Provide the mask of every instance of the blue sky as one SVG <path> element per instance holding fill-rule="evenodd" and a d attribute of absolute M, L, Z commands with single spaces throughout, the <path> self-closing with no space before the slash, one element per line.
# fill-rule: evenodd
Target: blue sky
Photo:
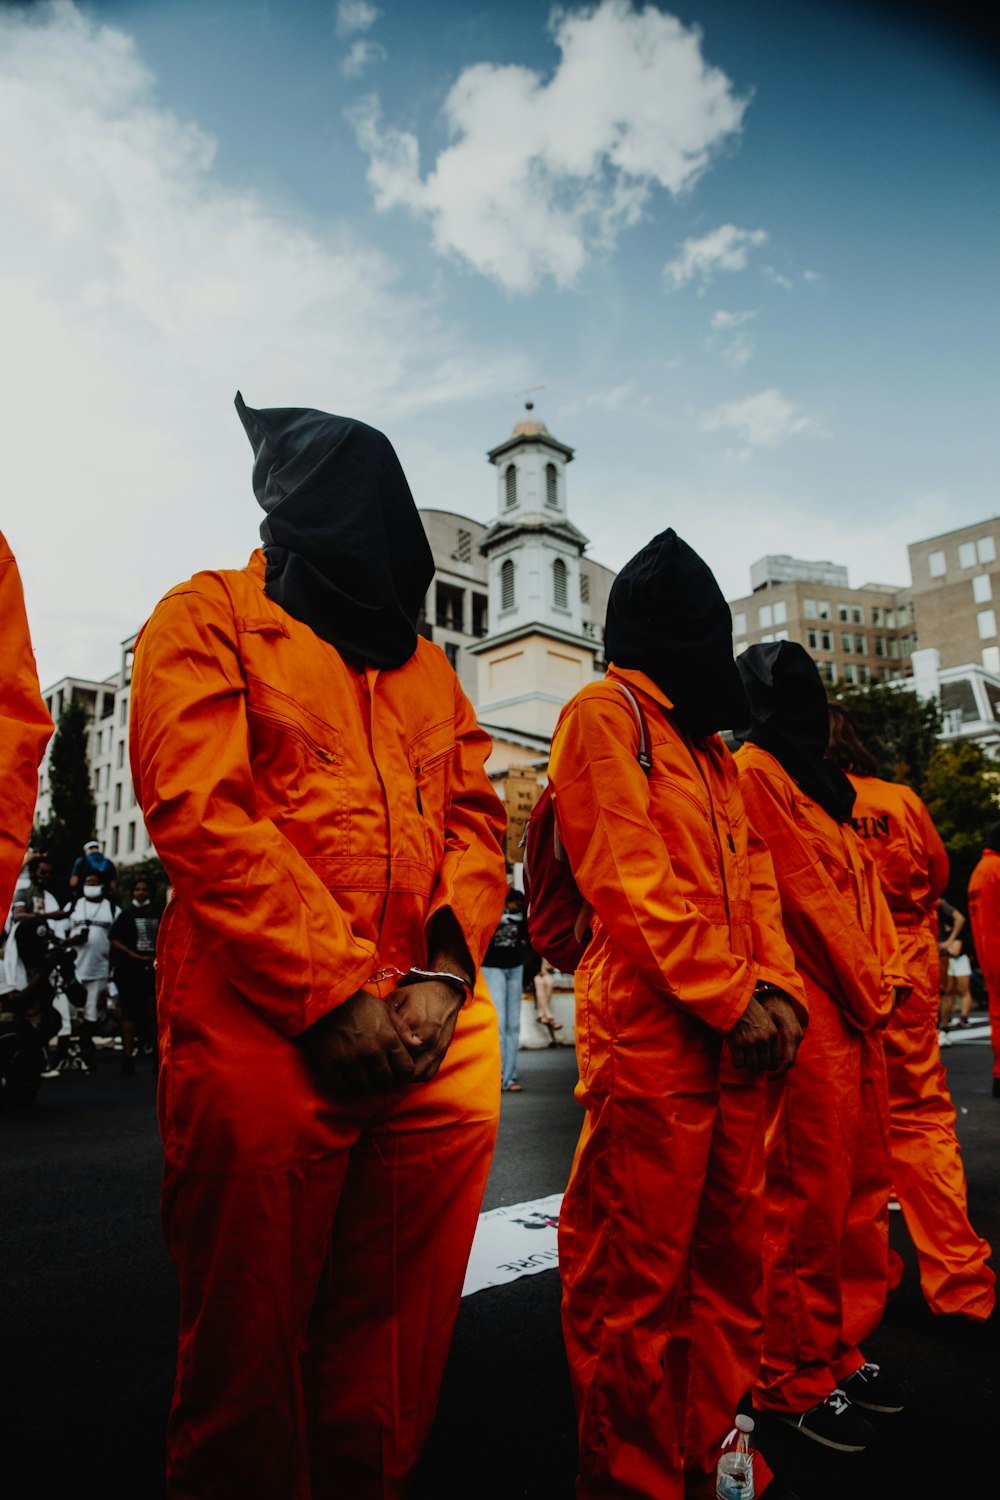
<path fill-rule="evenodd" d="M 0 190 L 13 226 L 0 243 L 0 315 L 13 334 L 0 367 L 0 390 L 13 438 L 13 489 L 25 503 L 5 506 L 2 524 L 22 564 L 42 678 L 111 669 L 117 644 L 170 585 L 201 566 L 239 566 L 254 543 L 259 517 L 249 487 L 249 452 L 230 403 L 238 385 L 252 404 L 310 404 L 353 413 L 384 428 L 396 443 L 419 502 L 490 518 L 495 482 L 483 454 L 509 432 L 528 387 L 550 429 L 578 451 L 570 476 L 570 507 L 598 559 L 618 566 L 655 531 L 671 523 L 706 555 L 729 595 L 746 591 L 750 561 L 773 550 L 849 563 L 853 582 L 907 580 L 905 543 L 996 512 L 1000 100 L 989 60 L 965 38 L 903 8 L 800 0 L 722 0 L 681 6 L 385 3 L 67 0 L 56 5 L 0 6 L 0 130 L 20 147 L 0 160 Z"/>

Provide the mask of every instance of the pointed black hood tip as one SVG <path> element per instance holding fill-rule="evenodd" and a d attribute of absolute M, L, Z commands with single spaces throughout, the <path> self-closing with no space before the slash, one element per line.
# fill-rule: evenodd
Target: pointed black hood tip
<path fill-rule="evenodd" d="M 387 670 L 402 665 L 416 650 L 419 612 L 434 572 L 433 557 L 408 484 L 391 443 L 381 432 L 359 421 L 310 408 L 251 408 L 237 391 L 235 407 L 254 452 L 253 489 L 266 517 L 260 529 L 266 557 L 265 592 L 279 605 L 341 651 Z"/>

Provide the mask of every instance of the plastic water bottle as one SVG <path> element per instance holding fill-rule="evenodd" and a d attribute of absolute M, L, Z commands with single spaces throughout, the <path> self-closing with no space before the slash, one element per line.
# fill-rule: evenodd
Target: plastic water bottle
<path fill-rule="evenodd" d="M 719 1500 L 754 1500 L 755 1491 L 753 1467 L 753 1450 L 752 1435 L 755 1425 L 753 1419 L 742 1414 L 736 1416 L 734 1428 L 724 1441 L 717 1466 L 716 1477 L 716 1494 Z"/>

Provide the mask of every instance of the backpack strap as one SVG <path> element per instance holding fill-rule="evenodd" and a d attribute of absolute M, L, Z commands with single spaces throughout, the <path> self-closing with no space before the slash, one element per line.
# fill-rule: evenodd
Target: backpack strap
<path fill-rule="evenodd" d="M 644 713 L 637 699 L 629 687 L 622 680 L 615 678 L 616 685 L 622 690 L 629 702 L 636 720 L 639 736 L 639 747 L 636 759 L 648 778 L 651 773 L 653 764 L 651 755 L 648 728 Z"/>

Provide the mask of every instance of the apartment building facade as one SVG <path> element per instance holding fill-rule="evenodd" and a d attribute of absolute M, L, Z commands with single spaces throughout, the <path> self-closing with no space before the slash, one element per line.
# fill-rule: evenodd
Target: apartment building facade
<path fill-rule="evenodd" d="M 976 662 L 989 674 L 1000 676 L 1000 638 L 997 621 L 1000 614 L 1000 518 L 953 530 L 908 546 L 912 582 L 912 594 L 922 644 L 940 652 L 940 666 L 945 670 Z"/>
<path fill-rule="evenodd" d="M 847 568 L 827 561 L 813 562 L 782 555 L 770 555 L 753 564 L 751 571 L 752 593 L 730 601 L 733 618 L 734 652 L 738 655 L 750 645 L 779 640 L 795 640 L 812 654 L 825 682 L 857 687 L 910 676 L 912 651 L 915 647 L 914 605 L 910 589 L 870 582 L 857 589 L 850 587 Z"/>

